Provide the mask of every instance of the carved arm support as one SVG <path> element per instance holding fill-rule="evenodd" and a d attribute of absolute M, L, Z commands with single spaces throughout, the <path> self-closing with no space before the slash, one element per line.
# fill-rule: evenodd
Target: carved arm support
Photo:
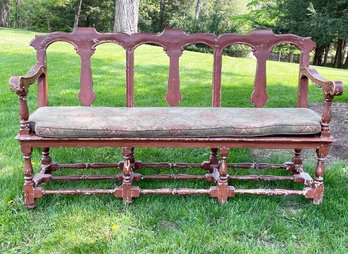
<path fill-rule="evenodd" d="M 318 87 L 323 89 L 323 91 L 325 95 L 327 94 L 333 96 L 338 96 L 342 94 L 343 92 L 343 85 L 341 81 L 334 81 L 328 80 L 324 78 L 318 73 L 316 69 L 312 68 L 302 68 L 300 73 L 301 77 L 305 76 L 306 77 L 314 84 Z"/>
<path fill-rule="evenodd" d="M 331 119 L 331 104 L 334 96 L 339 96 L 343 94 L 343 83 L 340 81 L 334 81 L 328 80 L 324 78 L 313 68 L 301 68 L 300 75 L 301 79 L 303 78 L 307 78 L 315 85 L 323 90 L 325 101 L 324 107 L 322 115 L 322 137 L 330 137 L 330 133 L 329 126 Z"/>
<path fill-rule="evenodd" d="M 19 97 L 20 107 L 20 119 L 21 117 L 20 126 L 20 135 L 29 135 L 29 125 L 28 121 L 29 115 L 28 107 L 26 99 L 29 90 L 29 86 L 35 83 L 38 78 L 46 74 L 46 70 L 44 66 L 40 65 L 34 65 L 28 72 L 25 76 L 14 76 L 10 78 L 9 82 L 11 90 L 16 93 Z"/>

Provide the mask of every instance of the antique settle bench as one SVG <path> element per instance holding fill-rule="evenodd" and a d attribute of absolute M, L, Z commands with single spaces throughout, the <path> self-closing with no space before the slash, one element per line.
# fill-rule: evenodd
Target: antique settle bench
<path fill-rule="evenodd" d="M 276 35 L 269 30 L 256 30 L 247 35 L 225 34 L 218 36 L 206 33 L 196 34 L 188 34 L 176 29 L 167 29 L 161 35 L 139 33 L 130 35 L 118 33 L 98 33 L 94 28 L 79 28 L 72 33 L 57 32 L 38 36 L 30 43 L 37 51 L 37 64 L 24 76 L 10 77 L 10 88 L 19 95 L 20 111 L 20 131 L 16 137 L 19 141 L 24 159 L 24 200 L 29 209 L 35 207 L 35 199 L 51 194 L 112 194 L 130 203 L 133 198 L 146 194 L 209 194 L 221 203 L 237 194 L 276 195 L 302 195 L 317 204 L 323 200 L 324 160 L 328 153 L 330 143 L 334 142 L 330 134 L 329 125 L 331 118 L 331 103 L 334 97 L 343 93 L 343 84 L 339 81 L 330 81 L 323 78 L 313 69 L 309 67 L 309 53 L 316 46 L 311 39 L 288 34 Z M 134 49 L 144 43 L 156 44 L 163 47 L 169 58 L 169 70 L 168 87 L 165 98 L 170 107 L 138 108 L 134 107 Z M 119 44 L 126 50 L 126 108 L 109 107 L 89 107 L 95 99 L 91 66 L 91 58 L 96 46 L 108 42 Z M 228 46 L 236 43 L 250 46 L 257 61 L 254 88 L 251 98 L 255 108 L 220 108 L 221 87 L 222 51 Z M 73 45 L 81 60 L 81 70 L 79 99 L 82 105 L 78 107 L 56 107 L 48 105 L 48 88 L 46 64 L 46 50 L 49 45 L 58 41 L 64 41 Z M 191 109 L 177 107 L 181 99 L 179 72 L 179 59 L 182 54 L 184 47 L 194 43 L 204 43 L 213 49 L 212 107 L 190 108 Z M 274 46 L 286 43 L 293 44 L 301 51 L 298 89 L 298 100 L 296 108 L 263 108 L 268 99 L 266 91 L 266 62 Z M 124 160 L 118 163 L 62 164 L 52 162 L 49 151 L 53 147 L 122 147 Z M 207 161 L 200 163 L 146 163 L 136 160 L 133 150 L 138 147 L 205 148 L 211 149 L 211 154 Z M 229 150 L 234 148 L 294 149 L 293 161 L 282 164 L 252 163 L 226 163 Z M 133 183 L 142 179 L 203 179 L 215 183 L 208 189 L 171 188 L 151 189 L 141 189 Z M 101 179 L 113 179 L 122 183 L 114 189 L 82 189 L 48 190 L 38 185 L 53 180 L 98 180 Z M 230 183 L 236 180 L 289 180 L 305 184 L 303 190 L 273 189 L 237 189 Z M 123 172 L 110 176 L 56 176 L 51 173 L 62 168 L 120 168 Z M 199 175 L 168 175 L 164 174 L 152 175 L 142 175 L 136 171 L 148 167 L 161 168 L 203 168 L 207 174 Z M 312 81 L 316 86 L 322 89 L 324 98 L 323 112 L 321 117 L 307 108 L 308 80 Z M 234 175 L 232 169 L 236 168 L 276 168 L 288 170 L 290 176 L 258 175 L 242 176 Z M 303 170 L 301 153 L 302 149 L 316 149 L 317 163 L 314 179 Z M 37 81 L 38 87 L 38 109 L 30 115 L 28 111 L 27 98 L 29 87 Z M 42 148 L 41 166 L 38 173 L 34 175 L 31 157 L 33 148 Z"/>

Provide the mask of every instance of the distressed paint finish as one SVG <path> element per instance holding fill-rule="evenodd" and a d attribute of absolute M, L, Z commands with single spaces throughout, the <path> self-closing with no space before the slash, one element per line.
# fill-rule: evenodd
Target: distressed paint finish
<path fill-rule="evenodd" d="M 227 158 L 229 150 L 228 148 L 222 147 L 224 148 L 220 148 L 220 151 L 221 159 L 219 163 L 218 170 L 216 178 L 217 186 L 215 187 L 211 187 L 210 190 L 211 190 L 210 194 L 212 197 L 216 197 L 219 203 L 226 203 L 228 198 L 234 196 L 234 190 L 235 190 L 233 186 L 229 186 L 228 181 L 228 175 L 227 168 L 228 170 L 227 162 Z"/>
<path fill-rule="evenodd" d="M 32 148 L 30 145 L 26 144 L 22 144 L 21 147 L 21 151 L 23 156 L 24 162 L 24 202 L 28 209 L 31 209 L 35 207 L 34 185 L 33 176 L 33 168 L 31 160 L 32 152 Z"/>
<path fill-rule="evenodd" d="M 207 33 L 187 34 L 178 29 L 166 29 L 160 35 L 141 33 L 136 33 L 131 35 L 119 33 L 99 33 L 93 28 L 78 28 L 72 33 L 66 33 L 58 32 L 45 35 L 41 35 L 32 40 L 31 44 L 37 51 L 37 60 L 39 65 L 46 66 L 46 50 L 49 45 L 58 41 L 64 41 L 73 45 L 80 56 L 81 60 L 81 74 L 79 99 L 82 104 L 86 106 L 91 105 L 95 99 L 95 95 L 93 89 L 93 84 L 92 71 L 90 67 L 90 59 L 97 45 L 108 42 L 115 43 L 125 48 L 126 54 L 127 106 L 134 106 L 134 51 L 138 46 L 148 43 L 154 44 L 162 46 L 169 58 L 169 68 L 168 89 L 165 98 L 170 106 L 178 106 L 182 98 L 180 87 L 179 60 L 185 46 L 197 43 L 202 43 L 207 45 L 213 49 L 214 53 L 214 60 L 212 84 L 212 106 L 219 107 L 221 104 L 221 83 L 222 53 L 223 49 L 233 44 L 242 44 L 250 46 L 257 59 L 257 72 L 255 77 L 254 88 L 252 99 L 253 104 L 257 107 L 261 107 L 267 102 L 266 85 L 266 61 L 272 47 L 281 44 L 289 43 L 298 47 L 301 51 L 301 59 L 300 68 L 308 67 L 309 53 L 315 45 L 311 39 L 288 34 L 280 35 L 273 34 L 271 30 L 256 30 L 247 35 L 229 34 L 216 35 Z M 39 81 L 43 83 L 39 87 L 39 106 L 47 105 L 47 82 Z M 301 95 L 299 99 L 303 105 L 303 91 L 307 85 L 300 85 Z"/>
<path fill-rule="evenodd" d="M 320 76 L 316 70 L 309 67 L 309 54 L 315 45 L 310 39 L 288 34 L 276 35 L 269 30 L 256 30 L 247 35 L 225 34 L 219 36 L 212 34 L 187 34 L 177 29 L 168 29 L 159 35 L 138 33 L 130 35 L 118 33 L 98 33 L 94 28 L 78 28 L 72 33 L 54 33 L 38 36 L 30 43 L 37 51 L 37 64 L 24 76 L 10 77 L 10 88 L 19 96 L 20 110 L 20 131 L 16 138 L 20 141 L 24 162 L 24 201 L 29 209 L 35 208 L 35 199 L 40 198 L 44 195 L 74 195 L 111 194 L 129 203 L 135 198 L 147 194 L 176 195 L 207 194 L 216 198 L 219 203 L 224 203 L 231 197 L 244 194 L 284 196 L 289 195 L 302 195 L 316 204 L 322 203 L 324 186 L 324 161 L 333 140 L 330 134 L 331 104 L 334 97 L 343 94 L 343 84 L 339 81 L 329 81 Z M 107 42 L 117 43 L 125 49 L 126 59 L 126 106 L 134 107 L 134 50 L 140 45 L 149 43 L 161 46 L 167 54 L 169 61 L 168 87 L 165 98 L 169 106 L 178 106 L 183 98 L 180 89 L 180 58 L 185 46 L 195 43 L 203 43 L 212 48 L 214 53 L 212 84 L 212 107 L 221 107 L 221 77 L 223 49 L 232 44 L 242 44 L 250 46 L 257 60 L 253 91 L 251 99 L 255 107 L 262 107 L 267 103 L 266 62 L 273 46 L 289 43 L 298 47 L 301 51 L 297 107 L 306 107 L 308 96 L 308 80 L 312 81 L 315 85 L 323 90 L 324 100 L 321 134 L 309 136 L 280 136 L 241 138 L 234 137 L 214 138 L 203 137 L 199 138 L 61 138 L 44 138 L 30 132 L 28 119 L 29 115 L 27 100 L 30 85 L 38 81 L 38 107 L 48 106 L 48 87 L 46 65 L 46 50 L 49 45 L 58 41 L 64 41 L 73 45 L 81 60 L 81 71 L 79 99 L 82 105 L 89 106 L 95 101 L 91 63 L 91 58 L 97 46 Z M 117 163 L 99 163 L 61 164 L 52 162 L 49 150 L 53 147 L 122 147 L 123 160 Z M 210 159 L 201 163 L 179 163 L 167 162 L 147 163 L 135 160 L 134 147 L 175 148 L 210 148 Z M 289 149 L 294 149 L 295 153 L 292 161 L 282 164 L 254 163 L 227 163 L 228 152 L 234 148 Z M 122 184 L 113 189 L 92 189 L 46 190 L 38 186 L 42 183 L 59 180 L 81 181 L 92 180 L 104 180 L 106 179 L 118 180 Z M 141 189 L 132 183 L 143 180 L 183 180 L 200 179 L 217 184 L 207 189 L 197 189 L 181 188 Z M 239 180 L 266 181 L 291 181 L 304 184 L 303 190 L 274 189 L 235 189 L 232 183 Z M 72 169 L 90 169 L 113 168 L 121 170 L 121 173 L 110 176 L 96 175 L 84 175 L 56 176 L 51 173 L 63 168 Z M 143 168 L 201 168 L 206 173 L 201 175 L 173 174 L 142 175 L 138 172 Z M 228 169 L 252 169 L 261 170 L 269 168 L 289 171 L 290 176 L 258 175 L 228 175 Z M 317 153 L 317 164 L 313 180 L 303 169 L 301 153 L 303 149 L 315 149 Z M 31 157 L 33 148 L 40 148 L 42 152 L 40 171 L 34 175 Z"/>
<path fill-rule="evenodd" d="M 91 64 L 91 56 L 93 55 L 94 51 L 95 50 L 91 50 L 88 48 L 79 48 L 76 52 L 80 55 L 81 63 L 80 86 L 79 99 L 83 106 L 89 106 L 95 101 L 96 97 L 96 96 L 93 90 L 93 82 Z"/>
<path fill-rule="evenodd" d="M 263 107 L 266 103 L 268 100 L 268 98 L 266 90 L 267 83 L 266 74 L 266 62 L 270 54 L 270 49 L 259 49 L 254 51 L 254 54 L 257 60 L 256 72 L 255 76 L 254 85 L 254 89 L 252 94 L 251 99 L 255 107 Z"/>

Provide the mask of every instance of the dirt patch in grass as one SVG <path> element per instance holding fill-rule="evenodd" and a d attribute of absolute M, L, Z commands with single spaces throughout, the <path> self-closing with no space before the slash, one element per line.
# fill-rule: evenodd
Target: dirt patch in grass
<path fill-rule="evenodd" d="M 326 160 L 327 165 L 330 165 L 332 161 L 336 158 L 344 160 L 348 160 L 348 103 L 332 103 L 332 120 L 330 126 L 331 133 L 336 141 L 331 146 L 329 155 Z M 259 162 L 263 162 L 272 156 L 283 157 L 285 161 L 290 161 L 293 155 L 293 150 L 282 150 L 252 149 L 252 155 L 254 160 Z M 309 161 L 315 163 L 316 159 L 315 151 L 311 150 L 304 150 L 303 155 L 304 159 Z M 315 103 L 317 104 L 312 104 L 308 107 L 321 115 L 323 107 L 323 103 Z"/>
<path fill-rule="evenodd" d="M 332 103 L 332 120 L 330 125 L 330 129 L 333 137 L 336 139 L 336 142 L 332 144 L 330 152 L 331 156 L 341 159 L 346 160 L 348 159 L 348 103 Z M 322 102 L 321 103 L 313 104 L 308 107 L 321 114 L 323 106 Z"/>

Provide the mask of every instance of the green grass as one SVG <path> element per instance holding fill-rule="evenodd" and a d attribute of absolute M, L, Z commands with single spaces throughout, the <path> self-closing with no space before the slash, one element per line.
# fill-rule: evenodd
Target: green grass
<path fill-rule="evenodd" d="M 18 143 L 13 139 L 19 127 L 17 97 L 9 91 L 8 78 L 12 75 L 23 75 L 35 62 L 35 51 L 27 45 L 35 33 L 25 31 L 0 30 L 0 121 L 1 125 L 0 182 L 0 253 L 7 253 L 301 253 L 348 253 L 347 191 L 348 171 L 347 161 L 336 160 L 327 170 L 325 199 L 323 204 L 316 207 L 302 197 L 272 197 L 238 196 L 223 205 L 218 205 L 215 200 L 207 196 L 142 196 L 129 206 L 111 195 L 91 196 L 48 196 L 37 201 L 37 208 L 29 212 L 22 204 L 23 164 Z M 135 69 L 135 106 L 166 106 L 165 99 L 168 60 L 161 47 L 143 46 L 136 50 Z M 93 58 L 94 87 L 97 95 L 94 105 L 125 106 L 125 62 L 124 51 L 116 45 L 106 44 L 98 47 Z M 79 105 L 77 98 L 79 82 L 79 59 L 71 45 L 58 43 L 51 46 L 48 53 L 49 85 L 50 93 L 49 100 L 51 105 Z M 209 106 L 211 102 L 211 80 L 212 56 L 185 51 L 181 61 L 182 106 Z M 222 106 L 249 107 L 250 97 L 255 69 L 255 60 L 223 57 L 223 77 Z M 298 64 L 268 62 L 268 81 L 269 107 L 286 107 L 295 105 L 297 88 Z M 121 159 L 120 149 L 52 149 L 53 159 L 60 162 L 115 162 Z M 181 161 L 200 162 L 207 159 L 210 152 L 206 149 L 137 149 L 136 158 L 145 161 Z M 138 185 L 145 188 L 155 188 L 163 186 L 182 187 L 209 187 L 208 183 L 200 181 L 174 182 L 147 181 Z M 61 182 L 50 183 L 47 188 L 91 187 L 112 188 L 117 185 L 111 181 L 75 183 Z M 324 77 L 348 82 L 348 71 L 317 67 Z M 245 162 L 254 160 L 249 149 L 232 150 L 228 161 Z M 253 183 L 236 183 L 242 187 L 265 186 L 293 187 L 293 183 Z M 310 102 L 322 102 L 321 90 L 310 86 Z M 36 86 L 32 86 L 29 98 L 30 109 L 34 110 L 36 103 Z M 282 163 L 291 159 L 272 155 L 266 162 Z M 34 169 L 38 171 L 39 151 L 34 151 Z M 314 163 L 305 162 L 306 171 L 313 172 Z M 114 169 L 99 170 L 98 174 L 114 174 Z M 348 96 L 346 92 L 338 101 L 348 101 Z M 178 170 L 164 171 L 174 173 Z"/>

